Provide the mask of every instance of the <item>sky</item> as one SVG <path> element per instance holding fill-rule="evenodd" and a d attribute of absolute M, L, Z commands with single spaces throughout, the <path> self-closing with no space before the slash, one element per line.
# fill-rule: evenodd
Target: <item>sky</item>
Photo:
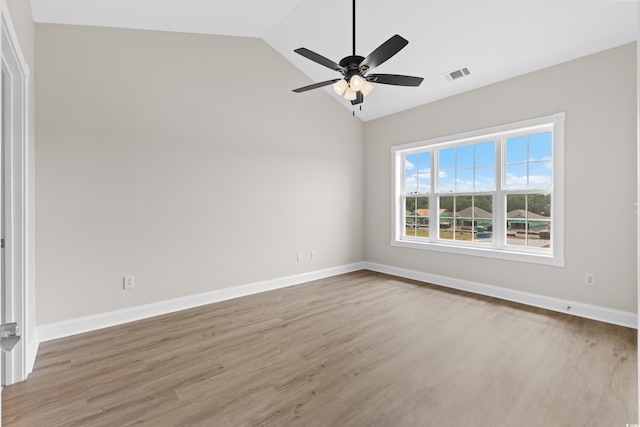
<path fill-rule="evenodd" d="M 431 175 L 432 155 L 438 155 L 438 169 L 437 184 L 439 193 L 486 191 L 494 191 L 496 187 L 496 141 L 489 140 L 481 142 L 436 150 L 407 154 L 405 158 L 405 194 L 424 193 L 431 193 Z M 548 131 L 539 133 L 507 138 L 505 145 L 505 190 L 529 189 L 550 190 L 552 185 L 552 133 Z"/>

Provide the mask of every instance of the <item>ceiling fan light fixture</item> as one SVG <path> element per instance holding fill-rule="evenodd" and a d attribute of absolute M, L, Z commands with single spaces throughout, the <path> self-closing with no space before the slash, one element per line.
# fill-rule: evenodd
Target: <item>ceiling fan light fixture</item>
<path fill-rule="evenodd" d="M 368 82 L 369 81 L 364 80 L 364 82 L 361 91 L 363 95 L 363 96 L 367 96 L 374 88 L 375 87 Z"/>
<path fill-rule="evenodd" d="M 350 88 L 354 91 L 359 91 L 363 88 L 365 81 L 361 76 L 356 74 L 357 75 L 353 75 L 350 79 Z"/>
<path fill-rule="evenodd" d="M 350 87 L 346 89 L 344 96 L 345 99 L 351 101 L 356 100 L 357 96 L 356 91 Z"/>
<path fill-rule="evenodd" d="M 333 86 L 334 91 L 340 96 L 343 95 L 348 86 L 348 84 L 346 80 L 342 79 L 334 83 Z"/>

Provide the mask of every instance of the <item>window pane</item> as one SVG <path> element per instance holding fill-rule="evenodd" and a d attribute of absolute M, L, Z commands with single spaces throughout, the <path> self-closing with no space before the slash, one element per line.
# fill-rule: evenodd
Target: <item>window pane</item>
<path fill-rule="evenodd" d="M 527 202 L 525 194 L 511 194 L 507 195 L 506 212 L 507 210 L 506 220 L 506 243 L 510 245 L 525 246 L 526 244 L 526 204 Z"/>
<path fill-rule="evenodd" d="M 551 210 L 551 194 L 528 194 L 527 197 L 527 201 L 528 211 L 533 213 L 541 217 L 550 218 Z"/>
<path fill-rule="evenodd" d="M 450 171 L 439 171 L 439 192 L 446 193 L 455 191 L 455 169 Z"/>
<path fill-rule="evenodd" d="M 474 205 L 476 209 L 476 213 L 475 216 L 478 217 L 478 209 L 481 209 L 480 214 L 484 215 L 485 212 L 488 216 L 481 216 L 484 218 L 488 218 L 492 217 L 493 209 L 493 196 L 489 195 L 483 196 L 474 196 Z"/>
<path fill-rule="evenodd" d="M 507 189 L 523 189 L 527 188 L 527 163 L 523 164 L 519 164 L 507 165 L 506 168 L 505 183 Z"/>
<path fill-rule="evenodd" d="M 473 173 L 473 169 L 461 169 L 463 170 L 458 169 L 456 175 L 456 186 L 455 190 L 458 192 L 469 192 L 473 191 L 474 179 Z"/>
<path fill-rule="evenodd" d="M 412 218 L 407 217 L 406 219 L 405 236 L 411 237 L 415 237 L 415 224 L 412 219 Z"/>
<path fill-rule="evenodd" d="M 409 155 L 405 155 L 404 160 L 404 168 L 405 172 L 404 183 L 404 194 L 412 194 L 418 191 L 417 172 L 417 154 L 411 154 Z"/>
<path fill-rule="evenodd" d="M 430 174 L 418 174 L 417 179 L 417 192 L 421 194 L 425 194 L 431 192 L 431 179 Z"/>
<path fill-rule="evenodd" d="M 439 150 L 439 170 L 451 170 L 455 169 L 455 148 L 448 148 Z"/>
<path fill-rule="evenodd" d="M 415 213 L 416 199 L 413 197 L 407 197 L 405 200 L 405 236 L 415 236 L 415 230 L 416 222 Z"/>
<path fill-rule="evenodd" d="M 493 197 L 489 195 L 483 196 L 473 196 L 470 201 L 466 198 L 456 198 L 461 200 L 456 206 L 464 209 L 458 209 L 457 214 L 458 216 L 456 224 L 461 227 L 460 232 L 457 236 L 462 240 L 468 240 L 488 242 L 493 241 Z"/>
<path fill-rule="evenodd" d="M 518 210 L 522 210 L 521 214 L 521 218 L 524 218 L 524 211 L 526 207 L 527 200 L 525 194 L 511 194 L 507 196 L 507 213 L 509 213 Z"/>
<path fill-rule="evenodd" d="M 422 152 L 417 154 L 417 172 L 420 173 L 425 173 L 430 174 L 431 162 L 431 152 Z"/>
<path fill-rule="evenodd" d="M 453 223 L 454 221 L 453 214 L 455 206 L 455 198 L 452 196 L 439 197 L 439 227 L 440 231 L 439 233 L 440 239 L 453 239 L 453 235 L 454 227 Z"/>
<path fill-rule="evenodd" d="M 455 216 L 459 216 L 461 211 L 472 208 L 473 198 L 472 196 L 457 196 L 455 199 Z"/>
<path fill-rule="evenodd" d="M 487 195 L 482 196 L 475 196 L 473 201 L 474 205 L 473 215 L 474 223 L 474 241 L 477 241 L 485 243 L 489 243 L 493 242 L 493 196 Z"/>
<path fill-rule="evenodd" d="M 429 235 L 429 197 L 407 197 L 405 203 L 405 235 L 412 237 L 422 237 L 427 238 Z"/>
<path fill-rule="evenodd" d="M 415 175 L 409 175 L 405 177 L 404 190 L 404 194 L 412 194 L 417 193 L 418 189 L 418 183 L 417 176 Z"/>
<path fill-rule="evenodd" d="M 507 245 L 526 246 L 526 234 L 525 230 L 526 226 L 526 221 L 519 220 L 515 220 L 507 219 L 506 238 Z"/>
<path fill-rule="evenodd" d="M 535 221 L 527 221 L 527 246 L 531 247 L 550 248 L 550 221 L 533 220 Z"/>
<path fill-rule="evenodd" d="M 552 132 L 541 133 L 521 136 L 507 139 L 507 143 L 506 188 L 509 189 L 534 189 L 538 188 L 543 189 L 550 189 L 552 185 Z"/>
<path fill-rule="evenodd" d="M 439 182 L 438 191 L 442 193 L 447 192 L 455 192 L 494 191 L 496 187 L 495 176 L 495 141 L 489 141 L 476 144 L 470 144 L 439 150 L 439 155 L 441 160 L 439 168 Z"/>
<path fill-rule="evenodd" d="M 453 196 L 445 196 L 439 198 L 439 204 L 440 216 L 444 215 L 443 214 L 443 211 L 445 211 L 452 216 L 455 209 L 455 204 L 454 206 L 455 201 Z"/>
<path fill-rule="evenodd" d="M 408 154 L 406 155 L 405 156 L 405 169 L 406 173 L 416 173 L 417 171 L 417 154 Z"/>
<path fill-rule="evenodd" d="M 476 154 L 475 165 L 476 167 L 483 166 L 493 166 L 495 163 L 495 144 L 493 140 L 488 142 L 476 144 Z"/>
<path fill-rule="evenodd" d="M 507 164 L 521 162 L 526 162 L 528 158 L 527 153 L 527 135 L 523 136 L 509 138 L 507 139 L 506 148 L 506 160 Z"/>
<path fill-rule="evenodd" d="M 507 244 L 512 245 L 543 248 L 551 248 L 551 194 L 512 194 L 507 196 L 507 207 L 506 232 Z"/>
<path fill-rule="evenodd" d="M 474 145 L 468 145 L 458 146 L 456 149 L 456 163 L 455 167 L 459 169 L 462 168 L 474 168 Z"/>
<path fill-rule="evenodd" d="M 495 171 L 494 167 L 483 167 L 482 168 L 478 168 L 475 170 L 474 191 L 491 191 L 495 190 Z"/>
<path fill-rule="evenodd" d="M 477 230 L 474 240 L 479 242 L 486 243 L 493 243 L 493 220 L 484 220 L 482 221 L 478 221 Z M 479 224 L 482 222 L 482 225 Z"/>
<path fill-rule="evenodd" d="M 428 217 L 429 199 L 428 197 L 417 197 L 416 200 L 417 205 L 417 209 L 419 212 L 420 216 L 423 216 Z"/>
<path fill-rule="evenodd" d="M 552 185 L 552 165 L 550 161 L 544 161 L 542 162 L 533 162 L 529 164 L 529 188 L 546 189 L 550 189 Z"/>
<path fill-rule="evenodd" d="M 455 202 L 455 206 L 454 237 L 455 240 L 465 240 L 469 241 L 473 239 L 473 196 L 457 196 Z"/>
<path fill-rule="evenodd" d="M 493 195 L 487 195 L 477 196 L 469 195 L 463 196 L 444 196 L 439 198 L 440 213 L 439 220 L 439 239 L 448 240 L 464 241 L 468 242 L 473 241 L 488 243 L 493 242 L 494 223 L 493 210 Z"/>
<path fill-rule="evenodd" d="M 552 132 L 543 132 L 545 133 L 534 134 L 529 136 L 529 152 L 528 161 L 552 160 Z"/>

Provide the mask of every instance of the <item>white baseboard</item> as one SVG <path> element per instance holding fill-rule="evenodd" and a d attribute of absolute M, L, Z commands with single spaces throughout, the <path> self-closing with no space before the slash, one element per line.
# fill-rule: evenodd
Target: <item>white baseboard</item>
<path fill-rule="evenodd" d="M 537 307 L 637 329 L 637 313 L 627 312 L 503 288 L 494 286 L 369 262 L 361 262 L 322 270 L 203 293 L 155 303 L 64 321 L 41 325 L 36 328 L 35 336 L 29 346 L 27 358 L 29 373 L 33 368 L 39 343 L 165 314 L 231 299 L 308 282 L 364 269 L 415 280 L 502 299 Z"/>
<path fill-rule="evenodd" d="M 369 262 L 365 262 L 363 267 L 369 270 L 419 281 L 493 297 L 537 307 L 609 323 L 637 329 L 638 325 L 638 318 L 637 313 L 623 311 L 571 301 L 534 294 L 468 281 L 380 264 Z"/>
<path fill-rule="evenodd" d="M 26 375 L 32 374 L 38 350 L 40 341 L 38 328 L 36 327 L 32 331 L 26 350 Z"/>
<path fill-rule="evenodd" d="M 222 301 L 308 282 L 364 269 L 364 263 L 355 263 L 347 265 L 321 270 L 234 287 L 158 302 L 69 320 L 41 325 L 37 327 L 38 342 L 44 342 L 73 335 L 161 315 Z"/>

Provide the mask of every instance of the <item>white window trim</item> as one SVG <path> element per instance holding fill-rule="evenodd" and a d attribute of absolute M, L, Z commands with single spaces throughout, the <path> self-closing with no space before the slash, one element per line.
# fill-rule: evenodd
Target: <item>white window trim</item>
<path fill-rule="evenodd" d="M 391 246 L 435 251 L 549 265 L 564 266 L 564 129 L 565 113 L 561 112 L 551 115 L 438 138 L 391 146 L 392 169 L 392 211 L 391 215 L 392 225 Z M 502 237 L 496 237 L 496 245 L 485 245 L 480 243 L 466 244 L 455 242 L 431 241 L 403 238 L 402 224 L 404 224 L 403 187 L 404 180 L 402 159 L 404 154 L 447 143 L 456 144 L 490 139 L 511 132 L 531 132 L 537 128 L 553 125 L 552 201 L 553 213 L 551 225 L 552 253 L 543 252 L 532 248 L 520 248 L 511 250 L 509 246 L 503 245 Z M 498 143 L 496 149 L 496 157 L 499 162 L 501 171 L 500 182 L 496 182 L 497 186 L 504 181 L 503 154 Z M 504 200 L 494 200 L 495 212 L 502 212 Z M 496 194 L 503 196 L 493 199 L 502 199 L 510 190 L 503 190 L 501 185 Z M 437 210 L 430 205 L 431 217 Z M 437 224 L 437 219 L 430 218 L 430 224 Z M 431 169 L 432 186 L 435 166 Z M 431 157 L 436 158 L 434 151 Z M 436 165 L 437 159 L 431 162 Z"/>

